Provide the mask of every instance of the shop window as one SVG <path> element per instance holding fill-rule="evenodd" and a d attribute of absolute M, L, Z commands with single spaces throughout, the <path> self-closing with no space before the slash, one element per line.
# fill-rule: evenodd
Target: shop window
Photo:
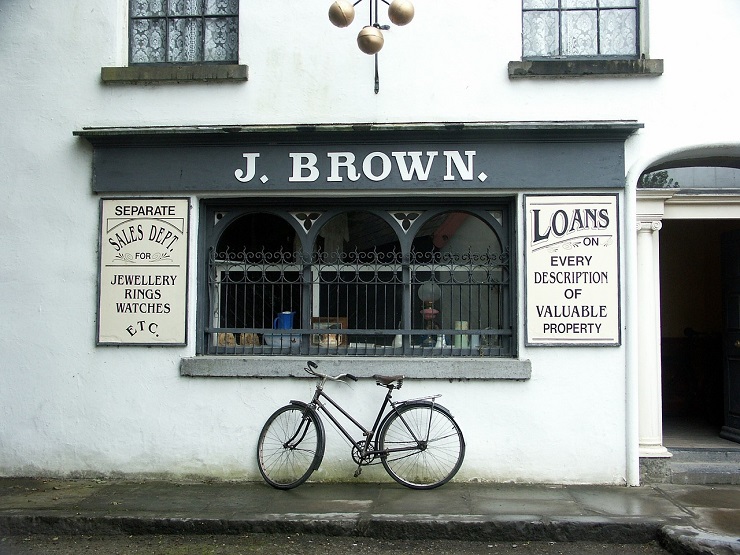
<path fill-rule="evenodd" d="M 637 58 L 639 48 L 639 36 L 638 0 L 523 0 L 523 55 L 524 59 L 559 57 L 608 57 Z"/>
<path fill-rule="evenodd" d="M 402 207 L 386 210 L 358 208 L 323 210 L 238 208 L 214 205 L 205 207 L 207 255 L 204 261 L 202 299 L 204 306 L 199 352 L 206 354 L 393 356 L 514 356 L 510 228 L 508 206 L 493 206 L 485 210 L 464 206 L 453 210 L 436 207 Z"/>
<path fill-rule="evenodd" d="M 131 64 L 157 64 L 234 63 L 238 60 L 239 0 L 129 0 L 129 59 Z"/>

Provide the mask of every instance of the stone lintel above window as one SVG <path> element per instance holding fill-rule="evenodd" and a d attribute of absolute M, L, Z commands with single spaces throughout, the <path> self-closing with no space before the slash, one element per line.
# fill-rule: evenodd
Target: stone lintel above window
<path fill-rule="evenodd" d="M 547 60 L 534 60 L 512 61 L 508 63 L 508 71 L 510 79 L 525 78 L 559 78 L 582 77 L 637 77 L 642 76 L 653 77 L 663 75 L 663 59 L 636 59 L 632 60 L 616 59 L 549 59 Z"/>
<path fill-rule="evenodd" d="M 126 67 L 102 67 L 101 72 L 101 79 L 103 83 L 112 84 L 162 83 L 200 82 L 209 81 L 229 81 L 242 82 L 248 80 L 248 66 L 240 64 L 217 64 L 203 63 L 195 64 L 141 65 L 134 65 Z"/>

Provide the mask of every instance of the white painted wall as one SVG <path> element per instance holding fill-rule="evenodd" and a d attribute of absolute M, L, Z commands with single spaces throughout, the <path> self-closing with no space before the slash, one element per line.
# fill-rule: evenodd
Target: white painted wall
<path fill-rule="evenodd" d="M 650 0 L 650 56 L 665 59 L 665 74 L 659 78 L 508 80 L 507 61 L 520 59 L 520 11 L 518 2 L 416 0 L 417 16 L 409 26 L 389 31 L 380 57 L 381 91 L 374 95 L 372 58 L 361 54 L 354 45 L 360 22 L 343 31 L 327 23 L 328 1 L 274 4 L 241 0 L 241 62 L 250 66 L 248 83 L 160 85 L 102 85 L 100 67 L 126 64 L 126 0 L 45 2 L 38 0 L 4 0 L 0 5 L 0 190 L 2 195 L 0 257 L 0 475 L 125 475 L 256 479 L 255 446 L 260 426 L 273 409 L 290 399 L 309 396 L 311 383 L 305 380 L 180 378 L 179 359 L 195 355 L 193 342 L 186 348 L 95 347 L 99 200 L 91 191 L 91 147 L 71 133 L 87 126 L 125 126 L 363 122 L 594 120 L 632 119 L 646 127 L 627 142 L 627 170 L 670 150 L 698 144 L 739 143 L 740 113 L 736 108 L 738 77 L 729 57 L 740 48 L 740 3 L 724 0 Z M 628 463 L 627 348 L 526 348 L 520 344 L 520 358 L 532 360 L 532 379 L 526 382 L 408 382 L 400 397 L 440 392 L 465 432 L 469 450 L 458 480 L 625 483 Z M 333 433 L 321 476 L 351 478 L 353 468 L 344 443 Z M 337 398 L 354 406 L 381 393 L 370 381 L 337 391 Z M 197 210 L 193 211 L 191 269 L 197 264 Z M 195 281 L 190 273 L 190 338 L 194 337 Z M 365 472 L 363 479 L 386 479 L 380 472 Z"/>

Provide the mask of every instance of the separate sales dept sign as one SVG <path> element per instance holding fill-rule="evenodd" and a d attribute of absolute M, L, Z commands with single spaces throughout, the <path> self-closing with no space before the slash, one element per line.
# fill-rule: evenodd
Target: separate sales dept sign
<path fill-rule="evenodd" d="M 618 204 L 616 195 L 540 196 L 526 195 L 525 200 L 526 230 L 526 343 L 532 345 L 620 345 Z"/>
<path fill-rule="evenodd" d="M 184 345 L 186 341 L 186 321 L 189 199 L 129 199 L 101 199 L 100 275 L 98 321 L 98 344 L 163 345 Z"/>

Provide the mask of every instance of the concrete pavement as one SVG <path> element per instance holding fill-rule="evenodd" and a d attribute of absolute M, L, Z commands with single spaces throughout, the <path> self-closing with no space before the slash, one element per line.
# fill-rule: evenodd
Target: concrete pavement
<path fill-rule="evenodd" d="M 129 481 L 84 479 L 70 480 L 23 478 L 0 478 L 0 536 L 24 534 L 124 534 L 294 532 L 334 535 L 356 535 L 385 538 L 435 538 L 492 541 L 592 541 L 619 543 L 642 543 L 657 539 L 672 553 L 740 553 L 740 485 L 699 486 L 663 484 L 635 488 L 612 486 L 567 486 L 452 483 L 431 491 L 414 491 L 392 483 L 309 483 L 290 491 L 279 491 L 259 482 L 203 482 Z"/>

